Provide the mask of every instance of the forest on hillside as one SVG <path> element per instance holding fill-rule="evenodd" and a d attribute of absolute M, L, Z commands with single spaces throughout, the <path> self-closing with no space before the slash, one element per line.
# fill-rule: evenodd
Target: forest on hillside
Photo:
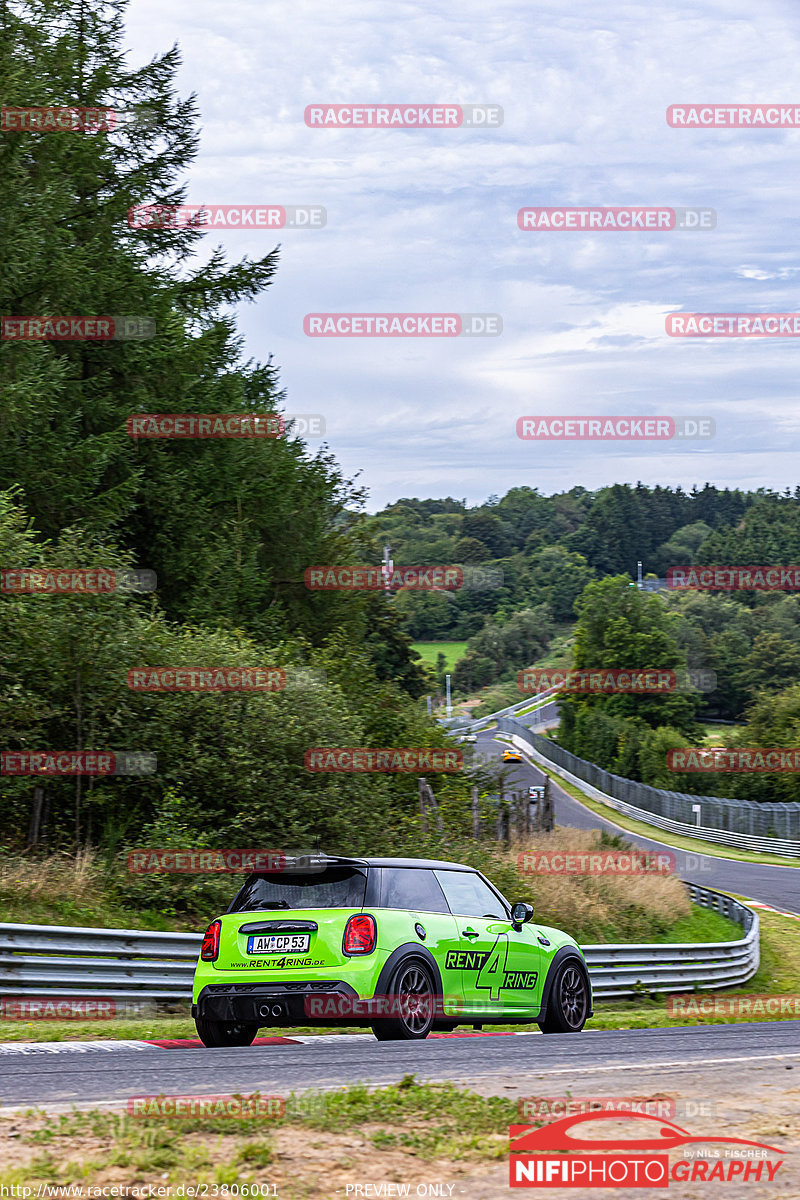
<path fill-rule="evenodd" d="M 0 4 L 0 93 L 11 106 L 46 88 L 53 103 L 66 96 L 128 114 L 112 131 L 38 137 L 7 130 L 0 143 L 1 312 L 11 318 L 57 313 L 129 313 L 148 318 L 156 336 L 102 341 L 0 339 L 0 560 L 6 569 L 74 567 L 150 571 L 158 586 L 144 594 L 37 596 L 0 592 L 0 744 L 7 751 L 107 749 L 155 754 L 159 771 L 146 779 L 0 777 L 0 835 L 7 845 L 123 846 L 134 837 L 203 846 L 210 838 L 279 845 L 321 837 L 329 847 L 375 845 L 376 829 L 387 843 L 417 815 L 416 781 L 394 776 L 308 775 L 303 752 L 312 745 L 433 746 L 446 744 L 445 732 L 427 714 L 424 698 L 441 688 L 442 673 L 423 664 L 412 642 L 467 640 L 453 680 L 460 695 L 510 680 L 571 630 L 580 656 L 582 627 L 600 596 L 628 608 L 620 626 L 607 626 L 604 650 L 617 661 L 629 634 L 638 653 L 716 672 L 717 689 L 662 709 L 625 710 L 613 696 L 565 709 L 564 741 L 637 777 L 656 777 L 652 732 L 693 740 L 707 716 L 750 721 L 754 737 L 793 738 L 800 730 L 800 609 L 795 595 L 641 595 L 629 592 L 638 559 L 652 578 L 681 563 L 800 563 L 800 493 L 618 484 L 546 496 L 526 485 L 472 507 L 458 499 L 402 499 L 369 516 L 363 491 L 344 476 L 329 445 L 312 451 L 288 421 L 284 435 L 267 439 L 171 440 L 129 437 L 128 418 L 147 413 L 258 415 L 285 411 L 286 397 L 273 358 L 246 361 L 232 309 L 271 288 L 279 267 L 279 249 L 230 263 L 220 248 L 201 256 L 202 228 L 134 225 L 127 218 L 134 205 L 181 205 L 200 140 L 195 102 L 176 93 L 177 49 L 131 69 L 124 54 L 121 5 L 88 6 L 77 24 L 65 0 L 32 0 L 22 12 Z M 397 564 L 485 567 L 493 586 L 383 594 L 308 590 L 303 573 L 314 563 L 378 564 L 387 543 Z M 293 685 L 273 695 L 137 694 L 127 684 L 130 669 L 267 665 L 285 670 Z M 468 795 L 468 778 L 434 778 L 440 797 Z M 742 781 L 740 790 L 766 795 L 763 781 Z M 796 799 L 791 778 L 778 789 Z M 663 632 L 657 648 L 642 635 Z"/>

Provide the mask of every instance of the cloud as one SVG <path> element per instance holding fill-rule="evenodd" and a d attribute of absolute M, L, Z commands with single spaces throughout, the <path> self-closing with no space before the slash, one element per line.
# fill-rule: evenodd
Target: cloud
<path fill-rule="evenodd" d="M 520 483 L 559 488 L 641 478 L 648 482 L 783 486 L 797 479 L 784 428 L 795 411 L 796 346 L 790 341 L 680 341 L 666 337 L 663 319 L 669 311 L 791 311 L 795 310 L 796 167 L 800 130 L 671 129 L 664 114 L 669 104 L 720 100 L 792 101 L 800 39 L 792 10 L 703 0 L 660 8 L 641 2 L 601 11 L 595 2 L 480 5 L 476 3 L 324 4 L 311 0 L 280 6 L 245 0 L 224 7 L 206 0 L 132 0 L 127 21 L 132 64 L 179 41 L 183 49 L 180 91 L 197 90 L 203 129 L 201 153 L 191 172 L 190 200 L 325 205 L 329 221 L 324 231 L 281 230 L 282 265 L 273 288 L 239 314 L 248 354 L 278 363 L 290 411 L 325 413 L 329 444 L 349 474 L 362 468 L 375 508 L 402 494 L 466 494 L 473 503 Z M 514 421 L 526 412 L 715 414 L 719 429 L 713 447 L 572 444 L 543 450 L 515 439 Z M 498 312 L 504 317 L 501 338 L 335 340 L 304 337 L 302 317 L 309 312 Z M 309 129 L 302 118 L 307 103 L 380 102 L 500 103 L 505 122 L 496 130 Z M 718 213 L 711 231 L 604 233 L 519 231 L 515 215 L 523 205 L 707 205 Z M 212 235 L 234 257 L 264 253 L 278 237 L 226 230 Z"/>

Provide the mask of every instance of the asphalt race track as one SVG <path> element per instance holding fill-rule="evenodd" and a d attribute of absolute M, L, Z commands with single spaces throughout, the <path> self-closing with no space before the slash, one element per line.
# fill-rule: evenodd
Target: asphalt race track
<path fill-rule="evenodd" d="M 678 873 L 681 878 L 696 884 L 748 897 L 793 913 L 800 914 L 800 868 L 746 862 L 675 849 Z M 556 825 L 587 829 L 604 828 L 613 833 L 621 833 L 632 843 L 651 850 L 672 850 L 669 844 L 635 834 L 596 814 L 576 801 L 551 779 Z M 511 771 L 510 784 L 512 788 L 541 784 L 546 776 L 539 769 L 525 761 L 521 764 L 506 764 Z M 485 754 L 500 755 L 504 745 L 495 741 L 492 731 L 479 733 L 476 749 Z M 720 846 L 720 853 L 724 853 L 726 847 Z"/>
<path fill-rule="evenodd" d="M 413 1073 L 419 1081 L 454 1081 L 488 1094 L 524 1094 L 545 1084 L 554 1092 L 583 1087 L 654 1088 L 669 1082 L 678 1095 L 703 1084 L 707 1095 L 726 1095 L 726 1091 L 767 1076 L 771 1085 L 786 1088 L 784 1071 L 800 1071 L 800 1020 L 613 1031 L 587 1030 L 578 1035 L 476 1033 L 467 1028 L 419 1042 L 378 1043 L 368 1031 L 358 1035 L 323 1035 L 243 1048 L 208 1049 L 198 1046 L 161 1047 L 142 1042 L 0 1044 L 0 1113 L 35 1104 L 54 1109 L 103 1105 L 122 1108 L 131 1096 L 251 1093 L 286 1096 L 291 1091 L 331 1088 L 360 1082 L 381 1086 Z M 746 896 L 800 914 L 800 869 L 745 863 L 677 850 L 677 869 L 684 879 Z M 620 828 L 582 806 L 553 783 L 556 823 L 579 828 Z M 543 781 L 542 773 L 529 763 L 511 764 L 514 787 Z M 500 754 L 502 746 L 484 733 L 476 745 L 483 753 Z M 634 844 L 661 850 L 666 844 L 622 831 Z"/>
<path fill-rule="evenodd" d="M 49 1050 L 25 1051 L 9 1042 L 0 1048 L 0 1104 L 7 1109 L 23 1105 L 122 1104 L 132 1096 L 250 1093 L 281 1095 L 307 1088 L 329 1088 L 361 1081 L 376 1085 L 399 1081 L 406 1073 L 415 1073 L 419 1082 L 453 1080 L 497 1093 L 504 1085 L 520 1090 L 546 1080 L 556 1092 L 574 1084 L 586 1072 L 596 1080 L 628 1078 L 640 1090 L 644 1079 L 653 1088 L 661 1071 L 682 1072 L 688 1081 L 702 1071 L 726 1070 L 741 1077 L 748 1068 L 768 1067 L 773 1074 L 789 1068 L 800 1072 L 800 1020 L 746 1024 L 587 1032 L 578 1035 L 500 1034 L 462 1037 L 450 1035 L 414 1043 L 379 1043 L 371 1036 L 323 1035 L 302 1043 L 223 1049 L 163 1049 L 140 1043 L 138 1050 L 111 1043 L 112 1050 L 77 1048 L 74 1043 L 51 1043 Z"/>

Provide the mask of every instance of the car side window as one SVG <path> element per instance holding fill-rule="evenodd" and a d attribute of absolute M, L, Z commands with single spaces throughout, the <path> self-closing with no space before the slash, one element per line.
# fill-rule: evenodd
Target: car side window
<path fill-rule="evenodd" d="M 448 913 L 449 909 L 441 887 L 431 869 L 413 868 L 392 868 L 384 867 L 381 900 L 381 907 L 422 912 Z"/>
<path fill-rule="evenodd" d="M 461 916 L 509 918 L 501 901 L 477 874 L 457 871 L 434 871 L 443 890 L 453 914 Z"/>

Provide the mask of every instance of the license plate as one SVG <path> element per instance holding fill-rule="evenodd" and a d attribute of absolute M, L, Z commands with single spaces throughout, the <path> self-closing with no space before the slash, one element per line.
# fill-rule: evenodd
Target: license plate
<path fill-rule="evenodd" d="M 300 953 L 308 951 L 310 942 L 310 934 L 268 935 L 253 935 L 248 937 L 247 944 L 247 954 L 280 953 L 295 952 Z"/>

